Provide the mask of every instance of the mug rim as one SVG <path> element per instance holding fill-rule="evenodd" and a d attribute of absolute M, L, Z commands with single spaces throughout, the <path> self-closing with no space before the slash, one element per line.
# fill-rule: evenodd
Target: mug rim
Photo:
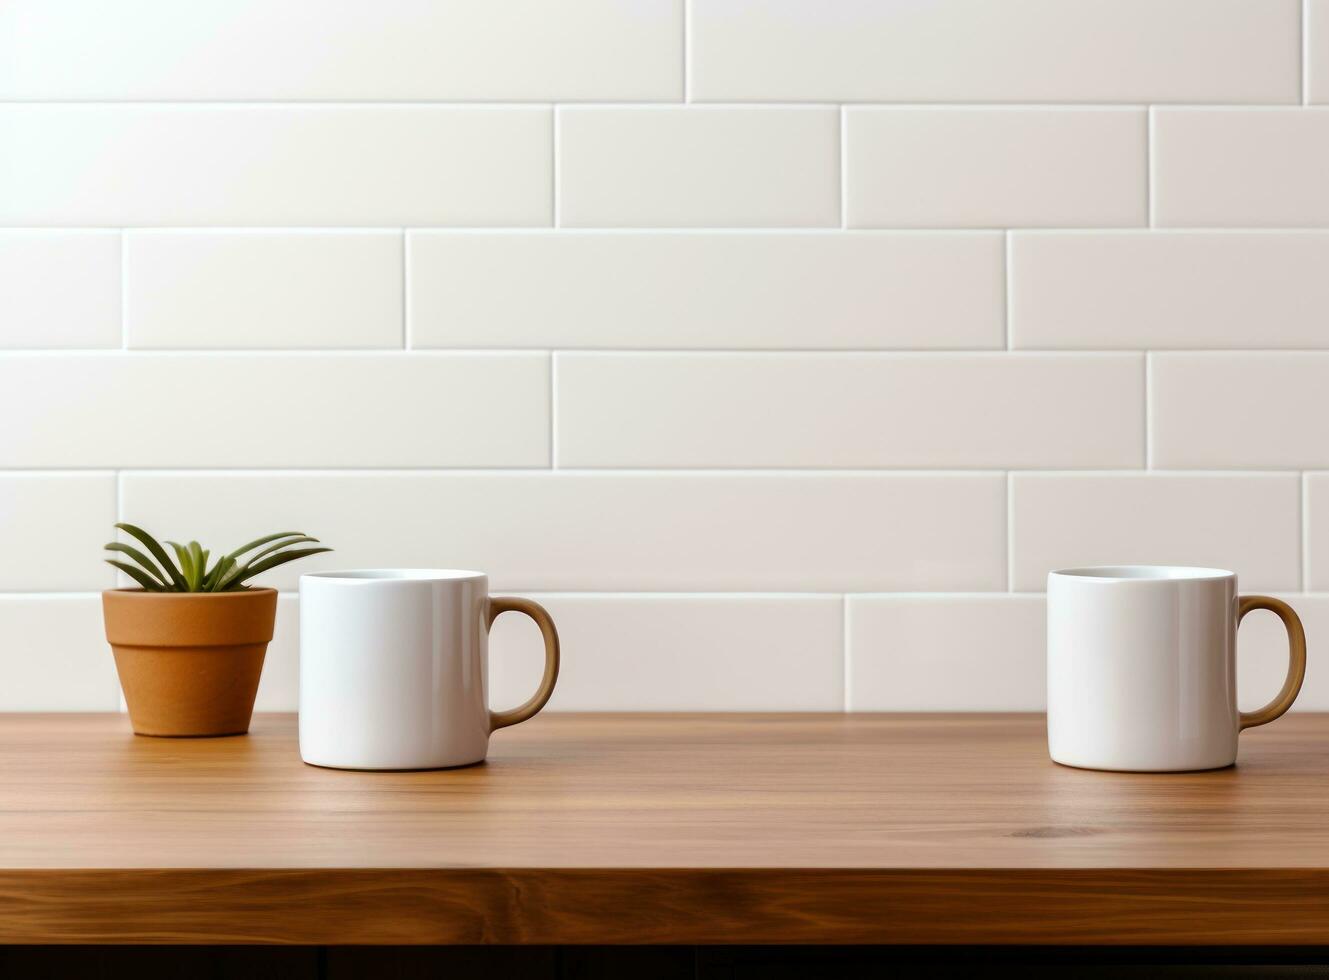
<path fill-rule="evenodd" d="M 379 583 L 466 581 L 486 578 L 486 574 L 480 571 L 460 569 L 390 567 L 360 568 L 303 573 L 300 577 L 302 581 L 307 578 L 346 582 Z"/>
<path fill-rule="evenodd" d="M 1139 564 L 1135 565 L 1108 565 L 1072 567 L 1055 570 L 1049 573 L 1049 578 L 1056 576 L 1069 579 L 1119 583 L 1198 581 L 1210 581 L 1236 577 L 1236 573 L 1229 570 L 1198 566 L 1154 565 Z"/>

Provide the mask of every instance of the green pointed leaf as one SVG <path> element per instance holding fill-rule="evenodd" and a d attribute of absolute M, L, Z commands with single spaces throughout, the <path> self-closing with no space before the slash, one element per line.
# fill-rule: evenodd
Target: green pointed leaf
<path fill-rule="evenodd" d="M 229 572 L 219 585 L 219 590 L 225 590 L 230 586 L 238 586 L 243 579 L 247 570 L 261 563 L 264 558 L 274 552 L 280 552 L 289 545 L 310 542 L 317 543 L 317 539 L 303 534 L 298 537 L 276 543 L 258 552 L 249 558 L 246 562 L 239 564 Z"/>
<path fill-rule="evenodd" d="M 206 591 L 214 592 L 222 591 L 221 584 L 225 577 L 235 565 L 236 561 L 228 555 L 220 558 L 205 584 Z"/>
<path fill-rule="evenodd" d="M 176 567 L 171 561 L 166 552 L 153 536 L 144 530 L 134 525 L 126 523 L 115 523 L 115 527 L 126 532 L 141 542 L 171 578 L 176 589 L 182 591 L 186 590 L 186 583 L 184 578 Z"/>
<path fill-rule="evenodd" d="M 193 591 L 192 583 L 193 579 L 193 559 L 190 550 L 185 546 L 173 541 L 168 541 L 167 543 L 173 548 L 179 561 L 183 579 L 180 591 Z"/>
<path fill-rule="evenodd" d="M 170 580 L 147 555 L 129 545 L 118 542 L 111 542 L 104 546 L 106 550 L 118 552 L 128 555 L 164 586 L 171 586 Z"/>
<path fill-rule="evenodd" d="M 231 571 L 229 580 L 224 580 L 219 588 L 224 589 L 227 584 L 237 584 L 238 577 L 249 567 L 257 564 L 268 555 L 274 552 L 278 552 L 293 544 L 310 542 L 317 543 L 318 539 L 304 535 L 300 535 L 295 538 L 275 543 L 255 554 L 243 565 Z"/>
<path fill-rule="evenodd" d="M 326 547 L 318 547 L 286 551 L 276 554 L 262 561 L 248 564 L 241 569 L 239 575 L 232 580 L 232 584 L 238 585 L 255 576 L 289 561 L 321 553 L 329 552 L 334 549 Z"/>
<path fill-rule="evenodd" d="M 125 573 L 133 579 L 147 591 L 154 592 L 164 591 L 160 583 L 139 569 L 126 563 L 112 559 L 106 559 L 107 563 Z"/>
<path fill-rule="evenodd" d="M 211 569 L 205 572 L 202 583 L 202 591 L 212 591 L 212 586 L 218 581 L 226 556 L 222 556 L 214 564 Z"/>
<path fill-rule="evenodd" d="M 190 542 L 188 546 L 191 562 L 191 574 L 187 575 L 191 591 L 195 592 L 200 591 L 205 569 L 206 557 L 200 544 L 196 540 Z"/>
<path fill-rule="evenodd" d="M 248 559 L 247 564 L 254 564 L 272 553 L 280 551 L 290 546 L 302 543 L 318 543 L 318 539 L 309 536 L 301 535 L 299 537 L 274 544 L 256 553 Z"/>
<path fill-rule="evenodd" d="M 248 568 L 250 563 L 236 563 L 228 572 L 223 575 L 217 586 L 217 591 L 228 591 L 233 588 L 238 587 L 241 581 L 240 576 L 243 575 Z"/>
<path fill-rule="evenodd" d="M 274 534 L 268 535 L 252 541 L 228 554 L 228 558 L 237 559 L 242 555 L 255 548 L 282 538 L 300 537 L 304 537 L 304 532 L 282 532 Z"/>

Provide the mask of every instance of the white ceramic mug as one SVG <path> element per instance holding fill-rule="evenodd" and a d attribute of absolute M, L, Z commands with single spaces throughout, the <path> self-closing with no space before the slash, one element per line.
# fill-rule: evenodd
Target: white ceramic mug
<path fill-rule="evenodd" d="M 541 605 L 526 599 L 489 596 L 487 575 L 470 571 L 421 569 L 375 569 L 306 574 L 300 577 L 300 659 L 299 744 L 304 762 L 334 768 L 385 770 L 445 768 L 482 762 L 492 731 L 530 719 L 544 706 L 552 693 L 559 669 L 559 642 L 554 623 Z M 487 650 L 489 629 L 496 616 L 509 610 L 527 613 L 541 629 L 546 649 L 545 670 L 536 694 L 522 706 L 508 712 L 490 712 L 487 700 Z"/>
<path fill-rule="evenodd" d="M 1237 596 L 1236 574 L 1218 569 L 1163 566 L 1107 566 L 1053 571 L 1048 578 L 1047 682 L 1049 751 L 1055 762 L 1082 768 L 1137 771 L 1180 771 L 1225 767 L 1235 763 L 1239 731 L 1276 720 L 1290 707 L 1302 686 L 1306 659 L 1305 636 L 1298 616 L 1285 602 L 1263 595 Z M 1276 698 L 1257 712 L 1241 713 L 1236 704 L 1236 634 L 1241 619 L 1255 608 L 1276 612 L 1287 630 L 1290 650 L 1288 677 Z"/>

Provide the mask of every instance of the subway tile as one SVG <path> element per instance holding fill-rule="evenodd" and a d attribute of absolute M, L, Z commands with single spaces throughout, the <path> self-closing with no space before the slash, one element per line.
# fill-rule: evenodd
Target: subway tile
<path fill-rule="evenodd" d="M 1139 354 L 1101 355 L 1015 354 L 1004 352 L 969 354 L 557 354 L 555 363 L 557 465 L 575 467 L 899 467 L 908 468 L 1133 467 L 1144 463 L 1144 360 Z"/>
<path fill-rule="evenodd" d="M 0 592 L 20 592 L 94 590 L 113 586 L 116 572 L 103 562 L 102 544 L 113 539 L 116 516 L 116 477 L 110 472 L 44 473 L 0 472 L 0 555 L 5 556 L 0 568 Z"/>
<path fill-rule="evenodd" d="M 1324 324 L 1329 318 L 1329 234 L 1309 231 L 1277 232 L 1034 232 L 1011 235 L 1011 337 L 1015 348 L 1308 348 L 1329 346 Z"/>
<path fill-rule="evenodd" d="M 642 108 L 560 108 L 558 115 L 558 209 L 560 223 L 567 226 L 646 226 L 669 227 L 716 226 L 838 226 L 840 222 L 839 154 L 839 118 L 834 107 L 656 107 Z"/>
<path fill-rule="evenodd" d="M 851 107 L 845 110 L 847 166 L 847 223 L 852 227 L 887 227 L 1134 226 L 1147 224 L 1146 119 L 1142 109 Z"/>
<path fill-rule="evenodd" d="M 1325 440 L 1324 418 L 1329 409 L 1329 352 L 1216 352 L 1151 354 L 1150 380 L 1152 453 L 1155 465 L 1169 468 L 1305 469 L 1329 466 L 1329 444 Z"/>
<path fill-rule="evenodd" d="M 1305 588 L 1316 591 L 1329 591 L 1329 473 L 1308 473 L 1305 477 L 1304 506 L 1306 576 Z"/>
<path fill-rule="evenodd" d="M 1244 109 L 1154 109 L 1154 214 L 1159 226 L 1300 227 L 1329 225 L 1329 182 L 1323 178 L 1329 167 L 1329 108 L 1296 108 Z"/>
<path fill-rule="evenodd" d="M 1012 587 L 1017 591 L 1044 591 L 1047 573 L 1060 568 L 1104 564 L 1165 564 L 1228 568 L 1238 573 L 1244 585 L 1256 589 L 1297 589 L 1300 577 L 1300 486 L 1296 474 L 1017 474 L 1012 477 L 1011 536 Z"/>
<path fill-rule="evenodd" d="M 300 571 L 334 568 L 400 566 L 480 568 L 489 572 L 495 589 L 563 591 L 805 591 L 991 590 L 1005 588 L 1005 478 L 999 474 L 630 473 L 602 474 L 527 471 L 508 473 L 125 473 L 121 506 L 126 517 L 168 537 L 181 534 L 223 547 L 278 527 L 304 528 L 337 551 L 275 572 L 266 584 L 292 589 Z"/>
<path fill-rule="evenodd" d="M 425 232 L 410 232 L 411 343 L 419 347 L 704 348 L 1004 348 L 1004 242 L 996 233 L 797 232 L 718 233 L 706 232 Z"/>
<path fill-rule="evenodd" d="M 5 159 L 6 179 L 0 182 L 0 223 L 36 225 L 405 225 L 548 225 L 551 217 L 551 111 L 546 107 L 212 105 L 10 104 L 0 105 L 0 159 Z"/>
<path fill-rule="evenodd" d="M 1306 89 L 1307 101 L 1314 103 L 1329 103 L 1329 0 L 1304 0 L 1306 40 L 1305 45 L 1306 67 Z"/>
<path fill-rule="evenodd" d="M 0 348 L 117 348 L 121 346 L 121 266 L 119 233 L 106 231 L 4 229 L 0 231 Z"/>
<path fill-rule="evenodd" d="M 112 652 L 106 643 L 99 595 L 43 596 L 0 595 L 0 678 L 0 711 L 116 711 L 119 690 Z"/>
<path fill-rule="evenodd" d="M 1043 596 L 1009 595 L 938 595 L 847 596 L 847 710 L 861 711 L 1042 711 L 1045 706 L 1046 609 Z"/>
<path fill-rule="evenodd" d="M 1299 3 L 1295 0 L 1254 3 L 1244 0 L 1013 0 L 930 0 L 926 3 L 817 4 L 799 0 L 697 0 L 690 13 L 692 97 L 703 100 L 788 100 L 915 102 L 1299 102 Z"/>
<path fill-rule="evenodd" d="M 255 703 L 255 711 L 271 711 L 286 712 L 298 710 L 299 692 L 299 621 L 298 598 L 295 594 L 286 593 L 279 596 L 273 638 L 268 647 Z"/>
<path fill-rule="evenodd" d="M 547 466 L 549 389 L 547 354 L 502 354 L 148 354 L 0 355 L 0 417 L 25 419 L 22 425 L 0 427 L 0 458 L 10 467 L 104 466 L 111 467 L 471 466 Z"/>
<path fill-rule="evenodd" d="M 132 231 L 126 238 L 126 331 L 130 348 L 389 348 L 402 346 L 402 236 L 400 232 L 180 231 Z"/>
<path fill-rule="evenodd" d="M 578 0 L 551 4 L 543 0 L 451 0 L 445 3 L 420 0 L 367 4 L 354 0 L 286 0 L 279 6 L 252 0 L 194 0 L 186 5 L 165 0 L 138 0 L 110 5 L 92 0 L 14 0 L 0 7 L 0 98 L 13 100 L 226 101 L 394 100 L 461 101 L 667 100 L 680 98 L 682 85 L 682 0 Z"/>
<path fill-rule="evenodd" d="M 565 655 L 549 710 L 738 711 L 802 710 L 837 711 L 843 707 L 842 640 L 842 599 L 838 596 L 537 595 L 532 596 L 548 609 L 557 626 Z M 491 707 L 501 710 L 524 702 L 535 691 L 544 665 L 543 645 L 532 623 L 516 614 L 497 618 L 491 632 L 489 667 Z"/>

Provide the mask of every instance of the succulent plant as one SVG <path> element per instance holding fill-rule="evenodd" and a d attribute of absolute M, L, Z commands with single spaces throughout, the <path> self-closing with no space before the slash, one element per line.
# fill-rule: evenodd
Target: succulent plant
<path fill-rule="evenodd" d="M 221 557 L 208 569 L 210 551 L 194 540 L 185 545 L 170 541 L 165 542 L 175 553 L 179 565 L 172 561 L 164 547 L 151 534 L 133 524 L 117 523 L 116 527 L 139 541 L 147 549 L 148 555 L 129 544 L 112 542 L 105 545 L 106 550 L 126 555 L 138 566 L 108 557 L 106 562 L 128 575 L 149 592 L 229 592 L 246 589 L 245 581 L 289 561 L 333 550 L 327 547 L 294 547 L 301 544 L 318 543 L 317 539 L 300 532 L 281 532 L 260 537 Z"/>

